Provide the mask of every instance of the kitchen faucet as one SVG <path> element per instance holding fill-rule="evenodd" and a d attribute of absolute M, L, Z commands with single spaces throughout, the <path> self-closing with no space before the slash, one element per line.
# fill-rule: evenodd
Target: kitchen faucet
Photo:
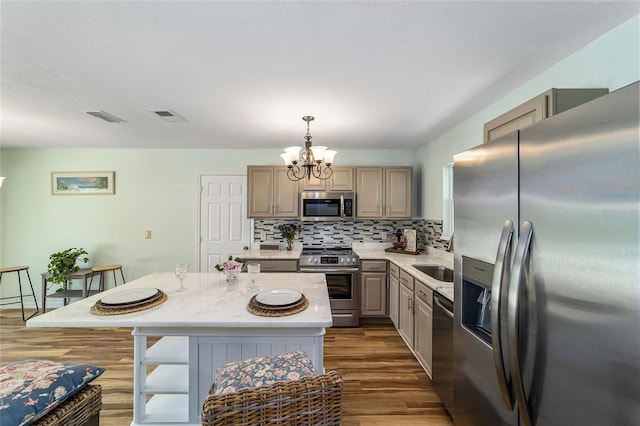
<path fill-rule="evenodd" d="M 446 250 L 448 252 L 452 252 L 454 247 L 454 233 L 451 233 L 450 237 L 447 243 Z"/>

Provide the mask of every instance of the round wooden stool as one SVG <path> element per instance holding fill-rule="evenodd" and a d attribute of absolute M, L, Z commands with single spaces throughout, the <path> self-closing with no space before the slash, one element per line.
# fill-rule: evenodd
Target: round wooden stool
<path fill-rule="evenodd" d="M 8 296 L 0 298 L 0 300 L 11 299 L 20 299 L 19 301 L 15 301 L 0 303 L 0 306 L 4 305 L 20 303 L 21 304 L 22 316 L 24 322 L 38 313 L 38 306 L 35 294 L 29 273 L 29 266 L 17 266 L 13 267 L 0 268 L 0 286 L 2 281 L 2 275 L 6 273 L 16 272 L 18 275 L 18 284 L 20 295 L 18 296 Z M 31 290 L 31 296 L 33 296 L 36 308 L 35 312 L 25 319 L 24 301 L 24 297 L 30 295 L 27 293 L 23 293 L 22 287 L 21 276 L 22 271 L 26 272 Z"/>
<path fill-rule="evenodd" d="M 107 272 L 112 271 L 114 280 L 114 286 L 116 286 L 117 288 L 116 271 L 119 270 L 122 278 L 122 283 L 126 283 L 122 269 L 122 265 L 116 264 L 108 265 L 97 266 L 92 268 L 93 274 L 90 281 L 89 286 L 89 293 L 91 290 L 91 286 L 93 279 L 93 275 L 99 274 L 99 287 L 98 291 L 100 292 L 104 291 L 104 283 L 105 285 L 104 274 Z"/>

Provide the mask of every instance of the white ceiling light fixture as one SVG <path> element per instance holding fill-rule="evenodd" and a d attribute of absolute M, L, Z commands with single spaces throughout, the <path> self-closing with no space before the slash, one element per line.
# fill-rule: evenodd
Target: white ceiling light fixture
<path fill-rule="evenodd" d="M 313 147 L 311 141 L 312 137 L 309 128 L 309 123 L 314 120 L 314 116 L 303 116 L 303 121 L 307 122 L 307 132 L 305 136 L 305 145 L 304 150 L 298 146 L 294 146 L 286 148 L 284 153 L 280 155 L 288 169 L 287 174 L 288 178 L 293 181 L 299 181 L 306 177 L 309 181 L 312 176 L 321 180 L 325 180 L 331 177 L 333 173 L 331 166 L 337 152 L 332 150 L 328 150 L 326 146 L 317 146 Z"/>

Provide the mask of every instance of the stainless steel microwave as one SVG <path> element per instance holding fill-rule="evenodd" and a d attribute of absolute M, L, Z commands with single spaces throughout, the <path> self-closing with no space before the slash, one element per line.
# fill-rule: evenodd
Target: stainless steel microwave
<path fill-rule="evenodd" d="M 355 192 L 320 192 L 306 191 L 301 194 L 301 221 L 353 221 L 355 213 Z"/>

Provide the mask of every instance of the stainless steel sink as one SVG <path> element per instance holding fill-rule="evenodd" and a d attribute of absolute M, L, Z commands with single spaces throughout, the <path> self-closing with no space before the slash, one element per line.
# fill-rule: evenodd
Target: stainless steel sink
<path fill-rule="evenodd" d="M 453 282 L 453 270 L 450 269 L 441 265 L 428 265 L 426 264 L 422 265 L 418 264 L 414 264 L 413 267 L 435 279 L 440 281 L 449 282 Z"/>

